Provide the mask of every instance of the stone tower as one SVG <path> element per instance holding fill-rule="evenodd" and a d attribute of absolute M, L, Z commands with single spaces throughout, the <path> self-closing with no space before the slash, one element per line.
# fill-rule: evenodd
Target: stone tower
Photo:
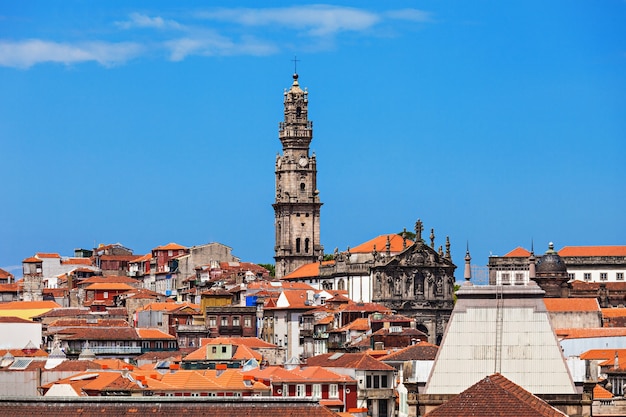
<path fill-rule="evenodd" d="M 22 260 L 23 268 L 23 301 L 43 301 L 43 270 L 42 266 L 43 262 L 40 258 L 33 257 Z"/>
<path fill-rule="evenodd" d="M 292 86 L 284 94 L 284 121 L 279 124 L 279 136 L 283 149 L 282 155 L 277 154 L 275 167 L 276 181 L 276 190 L 274 207 L 275 215 L 275 245 L 276 277 L 281 278 L 305 264 L 317 261 L 323 254 L 323 249 L 320 243 L 320 209 L 322 205 L 316 185 L 316 156 L 309 153 L 309 146 L 313 136 L 312 122 L 308 120 L 308 92 L 299 88 L 298 75 L 294 73 Z"/>

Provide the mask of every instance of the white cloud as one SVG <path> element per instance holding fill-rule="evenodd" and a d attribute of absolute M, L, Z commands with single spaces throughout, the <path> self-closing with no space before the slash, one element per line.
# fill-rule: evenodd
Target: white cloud
<path fill-rule="evenodd" d="M 296 6 L 287 8 L 257 9 L 240 8 L 234 9 L 218 9 L 196 14 L 200 18 L 234 22 L 246 26 L 278 26 L 306 30 L 309 35 L 316 36 L 332 35 L 344 31 L 361 31 L 371 28 L 380 21 L 380 17 L 374 13 L 367 11 L 353 8 L 325 5 L 312 5 L 310 6 Z"/>
<path fill-rule="evenodd" d="M 109 66 L 122 63 L 138 55 L 143 50 L 139 44 L 127 42 L 117 43 L 99 42 L 83 42 L 78 44 L 62 43 L 32 39 L 23 41 L 14 42 L 0 41 L 0 66 L 27 68 L 39 63 L 50 62 L 68 64 L 93 61 L 105 66 Z"/>
<path fill-rule="evenodd" d="M 188 37 L 172 40 L 165 43 L 166 47 L 170 50 L 170 59 L 173 61 L 180 61 L 190 55 L 215 56 L 238 55 L 267 55 L 278 52 L 278 48 L 272 44 L 251 38 L 247 38 L 240 42 L 235 42 L 227 38 L 215 35 L 216 36 L 192 37 Z"/>
<path fill-rule="evenodd" d="M 151 17 L 138 13 L 131 13 L 129 21 L 115 22 L 117 26 L 123 29 L 142 28 L 171 29 L 183 30 L 186 27 L 173 20 L 166 20 L 159 16 Z"/>
<path fill-rule="evenodd" d="M 431 13 L 423 11 L 416 9 L 400 9 L 388 11 L 384 13 L 385 16 L 391 19 L 412 21 L 417 22 L 432 22 L 432 18 Z"/>

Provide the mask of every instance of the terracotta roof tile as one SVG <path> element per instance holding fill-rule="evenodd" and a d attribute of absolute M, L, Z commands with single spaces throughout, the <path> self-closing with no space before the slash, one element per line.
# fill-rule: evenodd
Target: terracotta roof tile
<path fill-rule="evenodd" d="M 92 260 L 89 258 L 69 258 L 61 260 L 61 264 L 66 265 L 92 265 Z"/>
<path fill-rule="evenodd" d="M 362 353 L 345 353 L 340 355 L 335 353 L 329 353 L 308 358 L 306 362 L 306 366 L 318 366 L 340 368 L 349 368 L 363 370 L 394 371 L 394 368 L 377 360 L 369 355 Z"/>
<path fill-rule="evenodd" d="M 132 290 L 135 288 L 125 283 L 111 282 L 100 282 L 91 284 L 84 288 L 86 290 L 92 290 L 113 291 L 127 291 Z"/>
<path fill-rule="evenodd" d="M 604 327 L 602 328 L 578 328 L 556 329 L 555 330 L 556 335 L 561 338 L 566 339 L 593 338 L 598 337 L 607 337 L 626 336 L 626 328 L 612 328 Z"/>
<path fill-rule="evenodd" d="M 0 284 L 0 292 L 11 292 L 9 293 L 17 292 L 19 289 L 19 285 L 16 283 L 12 283 L 10 284 Z"/>
<path fill-rule="evenodd" d="M 25 259 L 21 262 L 26 263 L 41 263 L 42 261 L 41 259 L 34 257 L 30 257 Z"/>
<path fill-rule="evenodd" d="M 499 374 L 493 374 L 478 382 L 447 402 L 427 414 L 426 417 L 444 417 L 452 416 L 459 417 L 482 416 L 488 415 L 493 416 L 540 417 L 568 417 L 563 413 L 511 381 Z"/>
<path fill-rule="evenodd" d="M 186 247 L 173 242 L 165 245 L 159 246 L 153 249 L 154 250 L 185 250 L 188 248 Z"/>
<path fill-rule="evenodd" d="M 376 237 L 366 242 L 356 246 L 350 249 L 350 253 L 369 253 L 373 252 L 375 246 L 377 252 L 385 252 L 386 250 L 387 239 L 389 238 L 390 246 L 390 252 L 394 253 L 398 253 L 404 250 L 404 239 L 399 234 L 384 234 Z M 408 248 L 414 244 L 413 240 L 406 239 L 406 246 Z"/>
<path fill-rule="evenodd" d="M 357 331 L 361 331 L 365 332 L 370 330 L 370 324 L 368 318 L 357 318 L 357 319 L 340 328 L 330 332 L 343 332 L 352 330 Z"/>
<path fill-rule="evenodd" d="M 550 312 L 600 312 L 600 307 L 596 298 L 544 298 L 544 302 L 547 310 Z"/>
<path fill-rule="evenodd" d="M 61 258 L 61 256 L 57 253 L 37 253 L 36 252 L 35 257 L 40 258 Z"/>
<path fill-rule="evenodd" d="M 626 308 L 602 308 L 601 310 L 603 317 L 612 317 L 610 318 L 619 317 L 626 317 Z"/>
<path fill-rule="evenodd" d="M 13 274 L 9 273 L 10 272 L 3 270 L 1 267 L 0 270 L 0 279 L 6 279 L 10 277 L 12 278 L 13 276 Z"/>
<path fill-rule="evenodd" d="M 148 328 L 137 328 L 135 329 L 140 339 L 149 340 L 162 340 L 169 339 L 176 340 L 175 336 L 168 334 L 158 329 Z"/>
<path fill-rule="evenodd" d="M 303 265 L 282 278 L 283 280 L 298 279 L 319 277 L 319 270 L 320 262 L 314 262 L 307 264 Z M 335 263 L 335 261 L 323 261 L 321 265 L 331 265 Z"/>
<path fill-rule="evenodd" d="M 125 283 L 134 286 L 141 286 L 141 281 L 125 276 L 109 275 L 104 276 L 94 276 L 81 280 L 80 283 L 81 285 L 97 283 Z"/>
<path fill-rule="evenodd" d="M 613 398 L 613 394 L 600 385 L 596 384 L 593 390 L 593 399 L 608 399 Z"/>
<path fill-rule="evenodd" d="M 576 256 L 583 257 L 610 256 L 626 256 L 626 246 L 566 246 L 557 252 L 562 257 L 572 257 Z"/>
<path fill-rule="evenodd" d="M 59 304 L 53 301 L 12 301 L 14 302 L 0 303 L 0 310 L 20 310 L 43 309 L 50 309 L 62 307 Z"/>
<path fill-rule="evenodd" d="M 318 400 L 288 398 L 272 399 L 271 403 L 264 398 L 253 397 L 249 398 L 217 397 L 209 401 L 185 397 L 161 399 L 154 397 L 148 398 L 119 397 L 94 401 L 90 399 L 73 399 L 65 398 L 61 400 L 49 398 L 28 399 L 24 398 L 0 402 L 0 415 L 7 417 L 39 416 L 54 417 L 79 416 L 84 417 L 107 416 L 177 416 L 183 413 L 197 417 L 247 417 L 251 416 L 260 417 L 274 417 L 278 416 L 291 417 L 295 416 L 318 417 L 334 417 L 338 415 L 325 406 L 320 405 Z"/>
<path fill-rule="evenodd" d="M 439 347 L 424 341 L 421 341 L 414 345 L 406 347 L 391 353 L 385 356 L 379 357 L 378 360 L 385 362 L 406 361 L 417 360 L 421 361 L 434 360 L 438 351 Z"/>
<path fill-rule="evenodd" d="M 508 253 L 503 256 L 506 257 L 520 257 L 527 258 L 530 256 L 530 252 L 527 250 L 521 247 L 517 247 Z"/>

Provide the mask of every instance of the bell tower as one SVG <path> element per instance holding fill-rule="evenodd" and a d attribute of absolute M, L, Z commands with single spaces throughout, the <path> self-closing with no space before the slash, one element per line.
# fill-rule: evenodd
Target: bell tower
<path fill-rule="evenodd" d="M 292 87 L 284 92 L 284 121 L 279 123 L 279 138 L 282 144 L 283 152 L 277 155 L 275 168 L 276 182 L 275 202 L 273 206 L 275 213 L 275 261 L 276 277 L 280 279 L 304 264 L 315 262 L 324 253 L 320 241 L 320 209 L 322 205 L 316 185 L 316 156 L 309 153 L 309 146 L 313 136 L 313 124 L 308 119 L 308 92 L 299 88 L 298 73 L 294 73 Z"/>

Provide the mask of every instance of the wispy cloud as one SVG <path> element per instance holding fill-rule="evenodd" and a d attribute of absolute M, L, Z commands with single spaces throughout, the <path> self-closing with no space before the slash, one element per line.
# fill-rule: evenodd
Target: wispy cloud
<path fill-rule="evenodd" d="M 258 9 L 241 8 L 233 9 L 220 9 L 196 13 L 197 18 L 232 22 L 246 26 L 277 26 L 295 29 L 304 30 L 311 36 L 324 36 L 331 35 L 344 31 L 362 31 L 370 28 L 380 21 L 381 17 L 374 13 L 359 9 L 326 5 L 313 5 L 311 6 L 297 6 L 286 8 Z"/>
<path fill-rule="evenodd" d="M 138 13 L 131 13 L 128 20 L 115 22 L 115 25 L 123 29 L 143 28 L 166 29 L 172 29 L 181 30 L 185 29 L 185 26 L 173 20 L 165 19 L 159 16 L 152 17 Z"/>
<path fill-rule="evenodd" d="M 140 54 L 143 48 L 138 44 L 130 42 L 112 43 L 99 41 L 91 42 L 81 42 L 76 44 L 55 42 L 34 39 L 15 42 L 0 41 L 0 65 L 19 68 L 28 68 L 36 64 L 47 62 L 70 64 L 93 61 L 105 66 L 112 66 L 126 61 Z"/>
<path fill-rule="evenodd" d="M 158 14 L 131 13 L 127 19 L 113 22 L 113 26 L 120 30 L 114 36 L 129 39 L 121 42 L 99 41 L 57 41 L 37 39 L 14 41 L 0 40 L 0 66 L 25 68 L 45 62 L 71 64 L 93 61 L 107 67 L 122 64 L 130 59 L 149 53 L 161 54 L 173 61 L 180 61 L 189 56 L 268 55 L 277 53 L 300 43 L 298 48 L 317 51 L 333 48 L 340 43 L 342 34 L 349 33 L 359 36 L 379 36 L 392 26 L 395 32 L 397 21 L 425 23 L 433 21 L 429 13 L 415 9 L 400 9 L 377 12 L 358 8 L 327 5 L 310 5 L 279 8 L 218 8 L 177 15 L 175 19 L 165 18 Z"/>

